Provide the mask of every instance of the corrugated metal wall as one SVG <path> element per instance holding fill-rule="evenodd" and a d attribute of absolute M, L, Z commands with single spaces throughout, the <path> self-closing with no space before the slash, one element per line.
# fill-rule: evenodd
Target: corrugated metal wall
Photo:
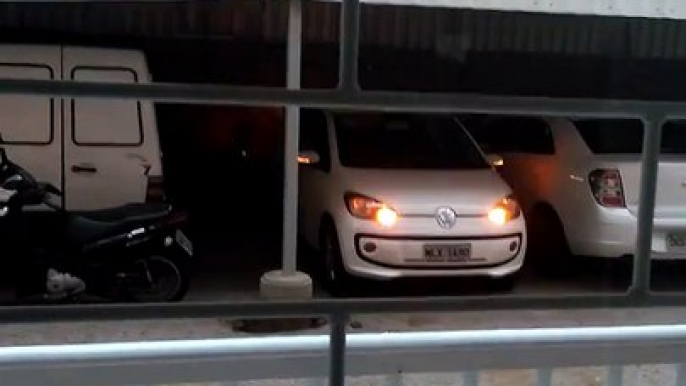
<path fill-rule="evenodd" d="M 466 51 L 491 52 L 527 52 L 643 58 L 686 58 L 686 21 L 647 19 L 535 14 L 447 9 L 433 9 L 424 7 L 364 5 L 361 37 L 364 44 L 435 51 L 444 56 L 461 57 Z M 39 4 L 0 3 L 0 28 L 42 29 L 86 34 L 131 35 L 151 37 L 176 37 L 199 36 L 254 38 L 270 41 L 284 41 L 288 1 L 278 0 L 233 0 L 229 2 L 197 3 L 120 3 L 116 4 L 98 3 Z M 338 38 L 338 3 L 308 2 L 305 7 L 304 32 L 307 42 L 335 42 Z"/>

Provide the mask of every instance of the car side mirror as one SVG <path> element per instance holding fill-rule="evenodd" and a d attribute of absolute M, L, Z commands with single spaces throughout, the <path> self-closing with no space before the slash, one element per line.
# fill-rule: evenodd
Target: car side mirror
<path fill-rule="evenodd" d="M 316 151 L 307 150 L 305 151 L 301 151 L 298 156 L 298 163 L 304 165 L 313 165 L 317 164 L 320 160 L 320 156 L 319 155 Z"/>
<path fill-rule="evenodd" d="M 504 164 L 504 160 L 502 156 L 494 154 L 490 154 L 486 155 L 486 157 L 487 162 L 493 167 L 502 167 Z"/>

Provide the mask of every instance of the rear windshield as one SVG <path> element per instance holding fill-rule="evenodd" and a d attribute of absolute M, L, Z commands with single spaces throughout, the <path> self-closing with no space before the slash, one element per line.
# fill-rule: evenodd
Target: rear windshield
<path fill-rule="evenodd" d="M 488 164 L 472 140 L 451 116 L 438 115 L 383 113 L 340 113 L 335 115 L 336 133 L 340 161 L 343 166 L 357 168 L 416 169 L 472 169 L 489 168 Z"/>
<path fill-rule="evenodd" d="M 574 122 L 580 134 L 592 152 L 598 154 L 638 154 L 642 153 L 643 135 L 643 124 L 640 120 L 626 119 L 596 119 L 592 120 L 579 120 Z M 661 151 L 664 154 L 686 154 L 686 121 L 670 121 L 663 127 Z"/>

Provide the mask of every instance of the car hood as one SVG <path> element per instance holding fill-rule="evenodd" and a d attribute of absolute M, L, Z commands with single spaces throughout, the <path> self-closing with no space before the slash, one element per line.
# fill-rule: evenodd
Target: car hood
<path fill-rule="evenodd" d="M 398 211 L 402 215 L 433 215 L 439 207 L 448 206 L 454 209 L 460 215 L 485 215 L 497 202 L 512 191 L 493 169 L 480 169 L 478 170 L 444 171 L 423 171 L 353 170 L 344 172 L 343 184 L 346 191 L 362 194 L 381 201 Z"/>

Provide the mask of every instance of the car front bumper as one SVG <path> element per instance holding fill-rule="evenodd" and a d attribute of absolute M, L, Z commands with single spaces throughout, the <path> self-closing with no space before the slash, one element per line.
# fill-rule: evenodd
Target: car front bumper
<path fill-rule="evenodd" d="M 412 219 L 389 229 L 384 229 L 373 223 L 349 218 L 339 227 L 339 237 L 345 269 L 352 275 L 373 279 L 387 279 L 421 277 L 473 277 L 502 278 L 518 272 L 523 265 L 526 248 L 526 234 L 523 217 L 520 217 L 501 227 L 490 224 L 486 218 L 475 218 L 463 219 L 455 229 L 447 230 L 438 227 L 433 219 Z M 469 260 L 458 257 L 444 258 L 428 261 L 425 257 L 425 247 L 468 247 L 471 251 Z"/>

